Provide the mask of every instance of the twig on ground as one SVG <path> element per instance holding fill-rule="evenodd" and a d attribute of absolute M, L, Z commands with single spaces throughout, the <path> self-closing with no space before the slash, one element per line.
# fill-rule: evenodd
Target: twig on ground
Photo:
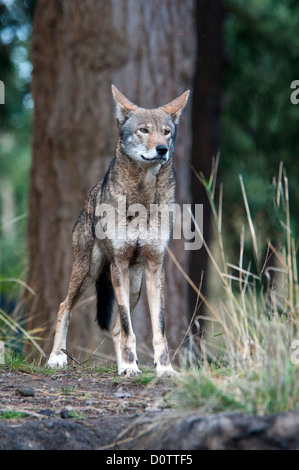
<path fill-rule="evenodd" d="M 80 365 L 82 365 L 82 363 L 77 359 L 72 356 L 67 350 L 63 349 L 60 350 L 65 353 L 70 359 Z"/>

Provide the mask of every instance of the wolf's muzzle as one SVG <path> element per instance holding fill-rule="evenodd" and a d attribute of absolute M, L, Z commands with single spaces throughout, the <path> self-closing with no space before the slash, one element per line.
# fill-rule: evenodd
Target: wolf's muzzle
<path fill-rule="evenodd" d="M 160 145 L 156 147 L 156 151 L 159 157 L 163 158 L 168 151 L 168 148 L 167 147 L 163 145 Z"/>
<path fill-rule="evenodd" d="M 155 150 L 156 150 L 156 156 L 152 157 L 153 158 L 148 158 L 143 155 L 140 156 L 146 161 L 151 162 L 161 161 L 159 160 L 161 160 L 165 162 L 167 160 L 167 156 L 168 148 L 164 145 L 158 145 Z"/>

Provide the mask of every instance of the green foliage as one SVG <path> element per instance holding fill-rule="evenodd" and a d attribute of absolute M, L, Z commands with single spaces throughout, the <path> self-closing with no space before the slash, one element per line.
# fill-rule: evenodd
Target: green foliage
<path fill-rule="evenodd" d="M 296 190 L 299 176 L 297 161 L 299 150 L 299 138 L 298 129 L 299 105 L 293 105 L 290 100 L 291 91 L 290 86 L 292 81 L 298 79 L 299 49 L 298 27 L 299 23 L 299 3 L 295 0 L 287 0 L 283 2 L 276 0 L 226 0 L 227 11 L 224 28 L 225 64 L 221 121 L 222 134 L 221 149 L 221 178 L 224 184 L 224 207 L 228 215 L 227 228 L 232 251 L 238 250 L 239 228 L 238 222 L 241 211 L 242 196 L 238 182 L 239 174 L 243 175 L 245 185 L 248 191 L 250 205 L 257 230 L 265 232 L 273 240 L 279 239 L 281 232 L 277 217 L 273 217 L 273 195 L 275 190 L 272 185 L 272 178 L 276 175 L 279 162 L 283 162 L 289 177 L 290 191 L 292 198 L 293 226 L 298 232 L 299 224 L 299 194 Z"/>
<path fill-rule="evenodd" d="M 7 277 L 22 277 L 26 266 L 26 232 L 27 200 L 31 154 L 31 138 L 32 100 L 30 92 L 31 74 L 30 49 L 31 31 L 31 22 L 35 1 L 8 0 L 0 2 L 0 78 L 5 84 L 5 104 L 0 105 L 0 271 Z M 0 288 L 1 293 L 8 294 L 10 285 L 1 283 Z"/>

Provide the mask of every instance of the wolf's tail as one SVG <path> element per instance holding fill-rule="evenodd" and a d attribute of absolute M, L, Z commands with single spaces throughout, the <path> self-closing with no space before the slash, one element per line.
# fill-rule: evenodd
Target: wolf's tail
<path fill-rule="evenodd" d="M 108 270 L 104 269 L 100 274 L 95 284 L 96 288 L 97 300 L 97 320 L 99 325 L 102 329 L 109 330 L 110 321 L 112 317 L 114 300 L 115 300 L 114 292 L 112 284 L 109 278 Z"/>

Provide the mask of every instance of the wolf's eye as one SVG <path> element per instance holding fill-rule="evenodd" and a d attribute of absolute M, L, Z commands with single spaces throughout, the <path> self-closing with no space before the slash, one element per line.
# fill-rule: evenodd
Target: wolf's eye
<path fill-rule="evenodd" d="M 140 128 L 140 130 L 139 128 L 140 132 L 145 133 L 143 134 L 148 133 L 148 129 L 144 128 Z"/>
<path fill-rule="evenodd" d="M 170 134 L 170 130 L 165 129 L 164 131 L 164 135 L 169 135 Z"/>

